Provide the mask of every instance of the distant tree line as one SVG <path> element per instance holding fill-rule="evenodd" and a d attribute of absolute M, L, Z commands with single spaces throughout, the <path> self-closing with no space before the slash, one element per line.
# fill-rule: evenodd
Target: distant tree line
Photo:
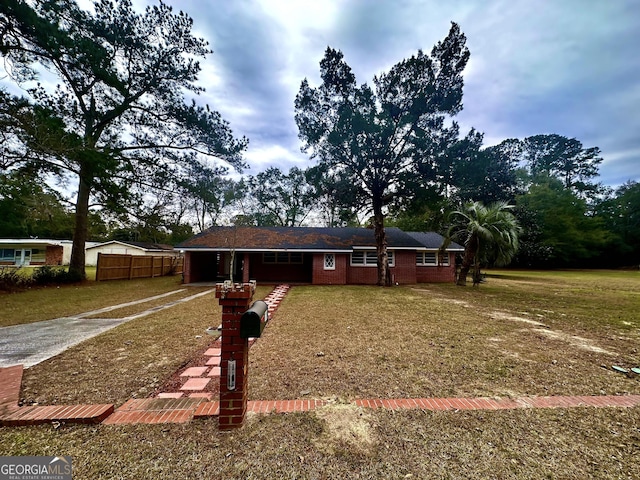
<path fill-rule="evenodd" d="M 445 235 L 453 222 L 451 213 L 460 210 L 470 201 L 488 204 L 498 201 L 510 204 L 521 228 L 518 253 L 511 262 L 514 266 L 544 268 L 577 267 L 622 267 L 640 265 L 640 182 L 629 181 L 615 190 L 582 179 L 580 185 L 567 185 L 566 172 L 532 171 L 528 158 L 516 145 L 526 145 L 526 140 L 507 140 L 496 147 L 478 148 L 456 157 L 455 174 L 448 177 L 445 186 L 436 181 L 429 187 L 410 187 L 389 206 L 387 224 L 411 231 L 435 231 Z M 209 186 L 187 200 L 179 193 L 158 192 L 137 205 L 131 205 L 124 214 L 103 209 L 92 211 L 89 220 L 89 236 L 91 240 L 114 239 L 176 244 L 213 225 L 222 224 L 265 226 L 373 226 L 366 207 L 359 203 L 356 186 L 324 171 L 321 165 L 302 170 L 294 166 L 286 173 L 274 167 L 237 181 L 212 176 Z M 16 174 L 0 175 L 0 237 L 72 238 L 74 225 L 73 209 L 60 195 L 38 179 Z M 485 165 L 509 164 L 495 177 Z M 560 136 L 547 134 L 547 140 L 556 142 Z M 496 161 L 489 161 L 487 157 L 499 155 Z M 470 187 L 471 179 L 475 179 L 477 188 Z M 504 153 L 507 144 L 511 153 Z"/>

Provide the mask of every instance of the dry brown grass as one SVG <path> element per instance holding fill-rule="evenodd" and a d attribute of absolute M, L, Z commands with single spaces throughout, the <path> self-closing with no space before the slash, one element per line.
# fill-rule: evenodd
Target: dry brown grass
<path fill-rule="evenodd" d="M 579 408 L 568 410 L 529 410 L 478 412 L 372 411 L 359 418 L 358 412 L 329 414 L 322 411 L 299 414 L 251 416 L 242 429 L 231 433 L 220 433 L 214 420 L 197 421 L 184 425 L 84 426 L 54 428 L 49 426 L 0 430 L 0 449 L 4 455 L 72 455 L 75 479 L 271 479 L 383 479 L 605 479 L 640 478 L 640 408 L 626 409 Z M 347 420 L 351 426 L 328 423 Z"/>
<path fill-rule="evenodd" d="M 110 403 L 121 404 L 130 398 L 149 396 L 177 370 L 188 362 L 194 353 L 200 351 L 214 339 L 204 333 L 207 327 L 221 324 L 220 306 L 212 293 L 151 315 L 133 320 L 69 349 L 61 354 L 25 370 L 23 380 L 21 396 L 27 403 L 52 404 L 87 403 Z M 189 293 L 194 294 L 209 289 L 189 287 Z M 266 287 L 258 290 L 257 294 L 264 296 L 270 291 Z M 146 303 L 135 306 L 141 311 L 148 307 Z M 127 314 L 138 313 L 130 308 L 125 309 Z M 174 300 L 172 295 L 166 301 Z"/>
<path fill-rule="evenodd" d="M 14 293 L 0 293 L 0 327 L 34 322 L 73 315 L 109 306 L 156 295 L 183 288 L 181 281 L 181 276 L 158 277 L 160 278 L 103 282 L 87 281 L 80 285 L 74 285 L 40 288 Z"/>
<path fill-rule="evenodd" d="M 181 425 L 42 427 L 5 429 L 0 432 L 0 450 L 5 455 L 73 455 L 75 478 L 239 478 L 414 478 L 527 479 L 534 478 L 601 479 L 640 478 L 640 408 L 593 408 L 447 412 L 364 410 L 342 401 L 357 397 L 384 397 L 550 395 L 640 393 L 640 381 L 600 367 L 606 365 L 640 366 L 639 337 L 640 277 L 635 273 L 581 272 L 495 272 L 481 288 L 429 285 L 384 289 L 369 287 L 293 287 L 250 355 L 250 396 L 255 399 L 322 397 L 332 399 L 326 408 L 302 414 L 250 416 L 242 430 L 221 434 L 214 419 Z M 219 320 L 217 302 L 212 295 L 123 325 L 27 371 L 24 384 L 44 402 L 94 401 L 119 403 L 131 396 L 145 396 L 162 377 L 171 373 L 207 340 L 194 337 Z M 73 368 L 82 368 L 76 375 L 64 375 Z M 269 292 L 264 287 L 255 298 Z"/>
<path fill-rule="evenodd" d="M 613 372 L 601 365 L 640 366 L 639 339 L 640 276 L 629 273 L 598 279 L 599 272 L 577 272 L 572 275 L 527 276 L 513 273 L 491 278 L 479 288 L 462 288 L 451 285 L 426 285 L 384 289 L 369 287 L 295 287 L 285 299 L 273 322 L 251 352 L 250 396 L 254 399 L 283 399 L 304 397 L 375 398 L 548 395 L 587 395 L 640 393 L 640 381 Z"/>

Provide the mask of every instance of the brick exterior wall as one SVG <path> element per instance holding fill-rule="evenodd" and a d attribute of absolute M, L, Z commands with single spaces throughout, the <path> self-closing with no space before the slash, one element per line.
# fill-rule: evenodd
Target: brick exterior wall
<path fill-rule="evenodd" d="M 349 254 L 335 254 L 335 270 L 324 270 L 324 254 L 313 254 L 313 273 L 312 282 L 313 284 L 334 285 L 343 285 L 347 283 L 347 271 L 349 260 Z"/>
<path fill-rule="evenodd" d="M 390 268 L 393 283 L 394 282 L 400 284 L 413 284 L 417 282 L 416 269 L 416 254 L 414 250 L 408 251 L 400 250 L 394 252 L 395 259 L 395 266 Z"/>
<path fill-rule="evenodd" d="M 393 282 L 400 284 L 412 284 L 417 282 L 415 260 L 415 251 L 411 250 L 409 251 L 394 251 L 394 266 L 390 268 L 390 272 Z M 347 284 L 377 284 L 377 270 L 376 266 L 351 266 L 350 263 L 349 255 L 346 255 L 347 259 Z"/>
<path fill-rule="evenodd" d="M 303 265 L 266 265 L 262 263 L 262 256 L 258 253 L 239 254 L 239 261 L 244 258 L 243 280 L 253 279 L 264 282 L 275 281 L 310 283 L 320 285 L 368 284 L 374 286 L 377 282 L 377 268 L 373 266 L 350 266 L 350 254 L 335 253 L 335 270 L 324 270 L 324 253 L 305 254 Z M 400 284 L 455 282 L 455 254 L 450 252 L 450 266 L 415 266 L 415 250 L 395 251 L 395 266 L 390 268 L 393 281 Z M 192 252 L 186 251 L 184 257 L 184 283 L 215 280 L 216 271 L 215 252 Z"/>
<path fill-rule="evenodd" d="M 192 276 L 191 273 L 191 252 L 185 252 L 184 254 L 183 265 L 183 283 L 188 284 L 188 283 L 192 283 L 191 280 Z"/>
<path fill-rule="evenodd" d="M 368 284 L 373 285 L 377 284 L 377 268 L 374 266 L 350 266 L 348 259 L 347 262 L 347 284 Z"/>
<path fill-rule="evenodd" d="M 63 246 L 46 246 L 45 259 L 46 257 L 45 264 L 48 265 L 62 265 L 63 259 Z"/>
<path fill-rule="evenodd" d="M 449 253 L 449 266 L 416 266 L 416 277 L 418 283 L 444 283 L 449 282 L 453 283 L 455 280 L 455 253 Z"/>

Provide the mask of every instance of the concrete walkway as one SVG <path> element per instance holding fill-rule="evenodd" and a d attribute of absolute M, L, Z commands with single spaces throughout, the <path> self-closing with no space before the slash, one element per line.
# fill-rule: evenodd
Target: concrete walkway
<path fill-rule="evenodd" d="M 85 340 L 93 337 L 124 323 L 183 303 L 213 292 L 213 289 L 148 309 L 142 312 L 122 318 L 85 318 L 118 309 L 159 299 L 184 291 L 183 289 L 163 294 L 66 317 L 27 324 L 4 327 L 0 328 L 0 367 L 5 367 L 21 364 L 26 368 L 59 354 L 65 350 Z"/>

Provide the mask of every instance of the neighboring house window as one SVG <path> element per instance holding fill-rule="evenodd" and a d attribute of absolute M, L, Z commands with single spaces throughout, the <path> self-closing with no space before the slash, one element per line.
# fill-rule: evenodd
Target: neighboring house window
<path fill-rule="evenodd" d="M 357 251 L 357 250 L 351 253 L 351 266 L 377 266 L 377 251 Z M 389 250 L 387 251 L 389 266 L 394 266 L 394 252 Z"/>
<path fill-rule="evenodd" d="M 0 261 L 5 262 L 13 262 L 15 253 L 14 249 L 0 249 Z"/>
<path fill-rule="evenodd" d="M 333 254 L 325 254 L 324 257 L 324 270 L 335 270 L 335 255 Z"/>
<path fill-rule="evenodd" d="M 437 265 L 437 252 L 416 252 L 416 265 L 429 266 L 433 266 Z"/>
<path fill-rule="evenodd" d="M 32 249 L 32 256 L 31 260 L 34 262 L 45 262 L 46 260 L 46 250 L 36 249 Z"/>
<path fill-rule="evenodd" d="M 268 264 L 303 264 L 303 254 L 299 252 L 264 252 L 263 255 L 263 263 Z"/>

